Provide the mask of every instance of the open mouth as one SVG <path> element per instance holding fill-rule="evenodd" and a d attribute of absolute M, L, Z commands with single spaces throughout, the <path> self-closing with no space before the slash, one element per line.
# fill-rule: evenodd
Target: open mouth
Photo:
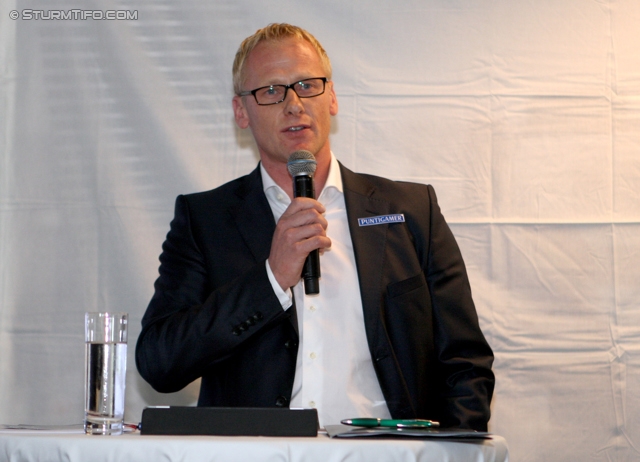
<path fill-rule="evenodd" d="M 304 130 L 305 129 L 309 127 L 304 125 L 299 125 L 297 126 L 293 126 L 288 128 L 283 131 L 288 132 L 296 132 Z"/>

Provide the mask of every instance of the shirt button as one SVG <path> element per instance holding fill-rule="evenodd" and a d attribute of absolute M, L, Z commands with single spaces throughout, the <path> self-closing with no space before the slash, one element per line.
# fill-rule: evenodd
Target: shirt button
<path fill-rule="evenodd" d="M 311 352 L 309 356 L 312 360 L 315 359 L 316 359 L 316 355 L 315 352 Z"/>
<path fill-rule="evenodd" d="M 280 193 L 278 193 L 276 197 L 278 201 L 282 202 L 284 198 L 284 196 Z"/>
<path fill-rule="evenodd" d="M 316 403 L 314 401 L 310 401 L 309 403 L 309 407 L 311 408 L 315 408 L 316 407 Z"/>
<path fill-rule="evenodd" d="M 316 309 L 315 305 L 311 305 L 309 308 L 309 309 L 311 312 L 315 312 L 317 308 Z"/>

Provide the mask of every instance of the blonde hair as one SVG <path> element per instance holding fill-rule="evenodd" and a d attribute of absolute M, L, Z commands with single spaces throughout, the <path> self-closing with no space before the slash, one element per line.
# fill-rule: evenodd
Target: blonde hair
<path fill-rule="evenodd" d="M 327 79 L 331 79 L 332 70 L 329 58 L 325 50 L 316 38 L 311 34 L 302 28 L 288 24 L 270 24 L 245 39 L 241 44 L 236 54 L 233 64 L 233 81 L 234 91 L 236 95 L 240 94 L 245 77 L 246 60 L 252 50 L 262 41 L 275 41 L 293 37 L 304 40 L 310 43 L 318 53 L 322 63 Z"/>

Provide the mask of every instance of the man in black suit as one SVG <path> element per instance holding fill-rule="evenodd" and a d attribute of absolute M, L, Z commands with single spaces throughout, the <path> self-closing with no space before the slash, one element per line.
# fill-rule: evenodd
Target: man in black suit
<path fill-rule="evenodd" d="M 177 197 L 175 216 L 163 247 L 155 293 L 144 316 L 136 350 L 136 363 L 141 375 L 159 392 L 175 392 L 201 376 L 200 406 L 317 407 L 322 425 L 357 416 L 434 419 L 447 426 L 486 430 L 495 377 L 491 371 L 493 355 L 479 327 L 464 264 L 458 246 L 439 209 L 433 187 L 353 173 L 340 164 L 330 150 L 329 135 L 331 119 L 339 111 L 328 58 L 322 46 L 307 32 L 291 25 L 270 25 L 243 41 L 234 61 L 234 115 L 238 127 L 251 129 L 262 161 L 252 173 L 210 191 Z M 294 198 L 287 164 L 290 154 L 300 149 L 313 153 L 317 162 L 315 177 L 316 199 Z M 302 288 L 301 270 L 308 253 L 316 248 L 321 250 L 320 295 L 307 295 Z"/>

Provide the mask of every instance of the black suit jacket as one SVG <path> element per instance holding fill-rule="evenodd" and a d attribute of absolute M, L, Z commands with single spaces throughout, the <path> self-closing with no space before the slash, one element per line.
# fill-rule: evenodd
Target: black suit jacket
<path fill-rule="evenodd" d="M 291 397 L 298 345 L 295 306 L 284 312 L 271 287 L 265 265 L 276 224 L 263 190 L 259 167 L 251 173 L 211 191 L 177 197 L 175 215 L 160 257 L 160 275 L 155 284 L 155 293 L 142 320 L 143 328 L 136 347 L 136 364 L 141 375 L 159 392 L 175 392 L 202 376 L 199 405 L 258 407 L 287 406 Z M 359 277 L 367 338 L 375 370 L 392 417 L 397 418 L 427 418 L 441 421 L 443 425 L 486 430 L 495 378 L 491 370 L 493 355 L 479 327 L 463 260 L 454 238 L 439 209 L 432 186 L 392 181 L 369 175 L 356 174 L 341 166 L 347 213 Z M 406 222 L 360 227 L 356 219 L 392 213 L 404 213 Z"/>

